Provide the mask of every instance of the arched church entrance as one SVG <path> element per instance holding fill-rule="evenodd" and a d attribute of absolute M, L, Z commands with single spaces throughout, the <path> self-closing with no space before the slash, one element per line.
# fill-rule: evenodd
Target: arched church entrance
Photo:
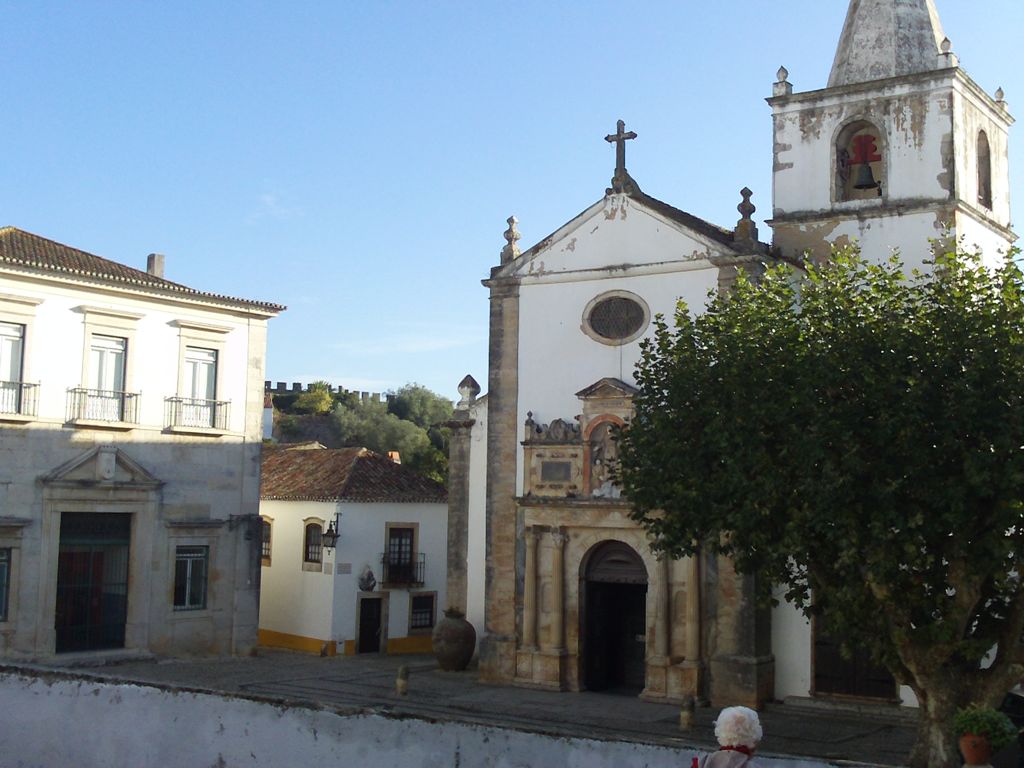
<path fill-rule="evenodd" d="M 584 588 L 585 602 L 583 636 L 584 685 L 590 690 L 638 694 L 645 686 L 645 676 L 647 570 L 640 556 L 629 546 L 621 542 L 609 541 L 599 545 L 591 554 L 584 573 Z"/>

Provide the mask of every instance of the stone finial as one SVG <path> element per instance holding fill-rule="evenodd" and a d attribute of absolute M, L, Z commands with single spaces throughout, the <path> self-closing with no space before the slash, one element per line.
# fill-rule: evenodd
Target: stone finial
<path fill-rule="evenodd" d="M 773 96 L 787 96 L 793 94 L 793 85 L 788 82 L 789 72 L 785 66 L 781 66 L 777 73 L 777 81 L 773 86 Z"/>
<path fill-rule="evenodd" d="M 949 37 L 944 37 L 940 45 L 940 65 L 945 68 L 956 68 L 959 64 L 958 58 L 952 50 L 952 43 Z"/>
<path fill-rule="evenodd" d="M 459 409 L 463 409 L 467 408 L 474 403 L 481 390 L 479 384 L 471 375 L 467 374 L 460 382 L 458 386 L 458 390 L 461 398 L 456 407 Z"/>
<path fill-rule="evenodd" d="M 521 236 L 517 228 L 518 219 L 513 215 L 506 220 L 509 226 L 503 234 L 506 243 L 501 252 L 501 264 L 506 264 L 517 258 L 520 254 L 520 250 L 517 243 Z"/>
<path fill-rule="evenodd" d="M 741 215 L 734 232 L 734 242 L 755 243 L 758 241 L 758 230 L 751 216 L 756 212 L 756 208 L 751 202 L 751 198 L 753 193 L 749 188 L 745 187 L 740 192 L 742 200 L 737 209 Z"/>

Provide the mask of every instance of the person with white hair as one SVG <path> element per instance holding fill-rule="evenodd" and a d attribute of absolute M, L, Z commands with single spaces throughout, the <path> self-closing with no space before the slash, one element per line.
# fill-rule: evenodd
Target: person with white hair
<path fill-rule="evenodd" d="M 720 746 L 717 751 L 706 756 L 702 759 L 693 758 L 692 768 L 755 768 L 753 753 L 764 735 L 756 712 L 746 707 L 737 706 L 723 709 L 715 722 L 715 734 Z"/>

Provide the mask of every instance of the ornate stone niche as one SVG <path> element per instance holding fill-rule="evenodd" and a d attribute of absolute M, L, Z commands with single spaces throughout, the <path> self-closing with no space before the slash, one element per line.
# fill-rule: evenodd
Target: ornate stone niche
<path fill-rule="evenodd" d="M 581 431 L 583 448 L 583 484 L 586 495 L 603 498 L 617 498 L 621 495 L 618 488 L 612 481 L 611 474 L 617 460 L 617 446 L 613 438 L 614 428 L 625 425 L 633 415 L 632 398 L 639 390 L 616 378 L 605 378 L 577 393 L 582 403 Z"/>
<path fill-rule="evenodd" d="M 575 497 L 583 494 L 583 449 L 579 425 L 558 418 L 547 425 L 535 423 L 529 412 L 526 422 L 526 438 L 523 442 L 525 464 L 524 494 L 545 497 Z"/>

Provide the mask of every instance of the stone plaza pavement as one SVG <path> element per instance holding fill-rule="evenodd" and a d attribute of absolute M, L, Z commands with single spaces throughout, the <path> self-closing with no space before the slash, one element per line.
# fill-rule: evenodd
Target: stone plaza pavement
<path fill-rule="evenodd" d="M 242 695 L 275 702 L 317 705 L 343 711 L 362 711 L 445 722 L 479 724 L 566 737 L 644 743 L 673 747 L 710 747 L 714 744 L 713 725 L 716 710 L 698 707 L 693 730 L 680 732 L 677 706 L 642 701 L 636 697 L 599 693 L 564 693 L 483 685 L 474 670 L 458 673 L 442 672 L 431 656 L 394 656 L 318 657 L 282 651 L 262 650 L 258 657 L 205 660 L 142 660 L 78 667 L 71 658 L 60 666 L 67 671 L 114 681 L 150 684 L 165 688 Z M 758 754 L 766 756 L 814 758 L 823 765 L 894 766 L 902 765 L 914 740 L 914 720 L 904 712 L 880 708 L 841 711 L 808 703 L 770 704 L 761 714 L 765 737 Z M 395 694 L 394 681 L 401 664 L 409 668 L 408 694 L 402 698 Z"/>

